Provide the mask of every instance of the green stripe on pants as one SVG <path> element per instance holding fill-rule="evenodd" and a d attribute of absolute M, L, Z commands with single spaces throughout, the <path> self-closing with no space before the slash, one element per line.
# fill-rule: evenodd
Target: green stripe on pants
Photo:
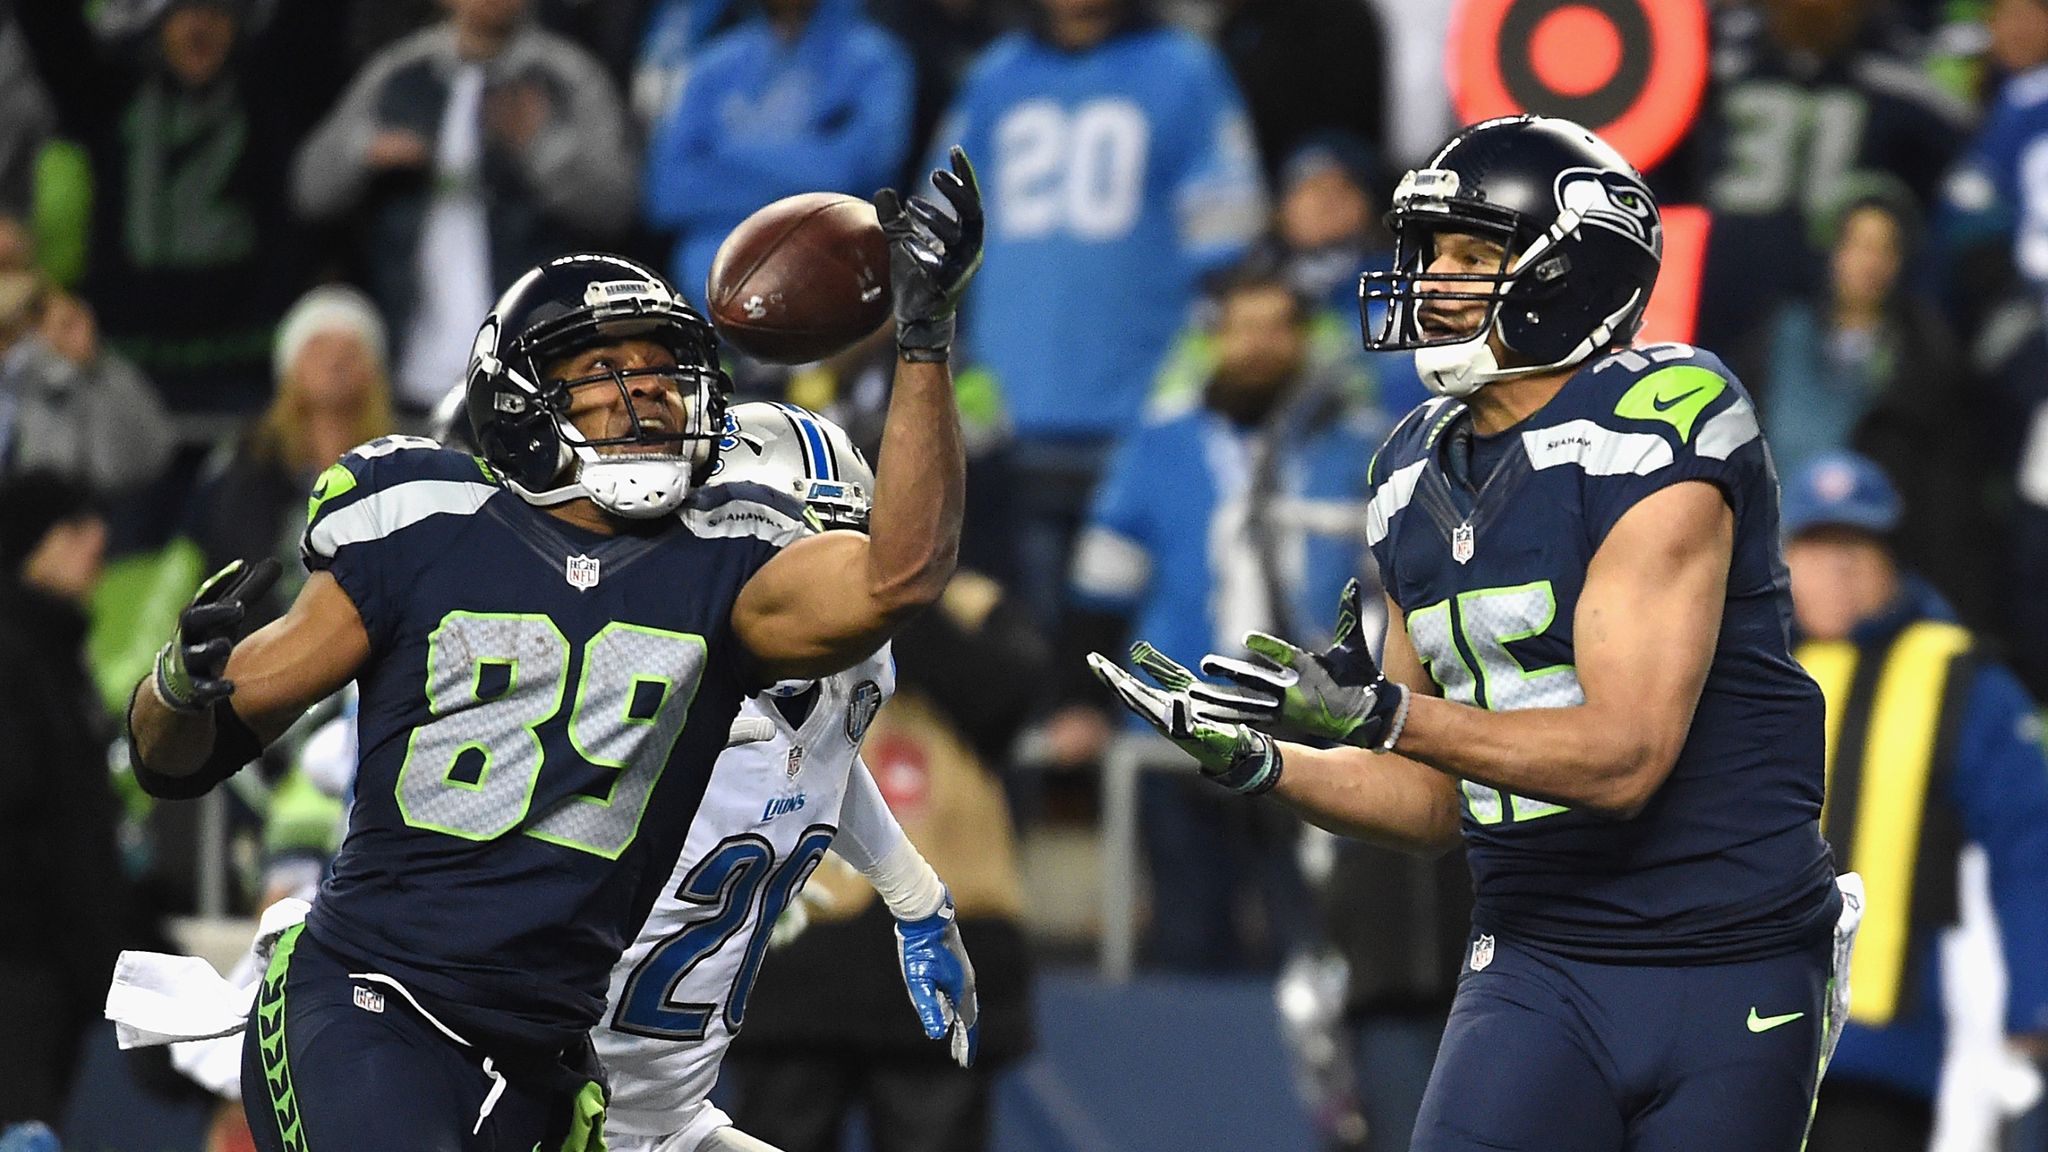
<path fill-rule="evenodd" d="M 295 1096 L 287 1057 L 285 1031 L 285 985 L 290 960 L 303 924 L 291 926 L 278 940 L 258 995 L 256 1010 L 257 1041 L 269 1099 L 274 1112 L 277 1132 L 285 1152 L 307 1152 L 308 1148 Z"/>

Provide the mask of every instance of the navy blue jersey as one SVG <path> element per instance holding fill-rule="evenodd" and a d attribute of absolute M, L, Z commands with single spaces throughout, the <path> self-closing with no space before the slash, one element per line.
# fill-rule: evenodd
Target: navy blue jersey
<path fill-rule="evenodd" d="M 320 942 L 398 980 L 460 1032 L 551 1048 L 568 1044 L 600 1019 L 610 970 L 668 876 L 748 683 L 729 613 L 743 584 L 797 526 L 788 516 L 711 489 L 679 514 L 609 537 L 570 526 L 500 486 L 480 460 L 416 438 L 391 437 L 356 448 L 319 480 L 302 549 L 309 568 L 330 572 L 357 607 L 371 642 L 370 658 L 360 672 L 359 765 L 347 837 L 307 924 Z"/>
<path fill-rule="evenodd" d="M 1823 700 L 1818 688 L 1789 655 L 1789 583 L 1780 552 L 1777 483 L 1750 399 L 1717 357 L 1684 345 L 1664 344 L 1616 353 L 1582 367 L 1548 405 L 1477 452 L 1483 470 L 1468 487 L 1458 463 L 1471 441 L 1464 405 L 1439 399 L 1416 409 L 1391 436 L 1373 465 L 1367 537 L 1417 652 L 1447 698 L 1495 710 L 1571 706 L 1584 702 L 1574 666 L 1573 618 L 1589 563 L 1614 525 L 1637 502 L 1668 485 L 1697 479 L 1717 486 L 1735 513 L 1734 548 L 1717 648 L 1686 742 L 1668 780 L 1638 816 L 1621 822 L 1463 781 L 1463 826 L 1475 882 L 1477 925 L 1582 958 L 1705 960 L 1760 957 L 1828 933 L 1835 912 L 1831 863 L 1818 829 L 1823 791 Z"/>

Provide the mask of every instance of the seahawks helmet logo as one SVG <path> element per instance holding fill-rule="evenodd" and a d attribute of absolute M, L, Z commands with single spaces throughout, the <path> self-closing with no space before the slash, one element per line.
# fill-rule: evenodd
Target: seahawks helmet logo
<path fill-rule="evenodd" d="M 1555 197 L 1561 214 L 1574 220 L 1567 230 L 1575 230 L 1579 224 L 1591 225 L 1626 236 L 1656 255 L 1661 256 L 1661 225 L 1656 205 L 1649 193 L 1638 181 L 1621 172 L 1588 168 L 1571 168 L 1557 175 L 1555 186 Z"/>

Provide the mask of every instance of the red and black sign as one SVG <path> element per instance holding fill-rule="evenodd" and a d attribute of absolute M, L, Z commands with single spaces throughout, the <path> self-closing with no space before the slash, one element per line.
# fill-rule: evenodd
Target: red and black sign
<path fill-rule="evenodd" d="M 1708 30 L 1704 0 L 1463 0 L 1453 23 L 1449 67 L 1455 105 L 1462 123 L 1525 112 L 1566 117 L 1594 130 L 1640 169 L 1647 170 L 1665 157 L 1685 136 L 1698 109 L 1708 72 Z"/>

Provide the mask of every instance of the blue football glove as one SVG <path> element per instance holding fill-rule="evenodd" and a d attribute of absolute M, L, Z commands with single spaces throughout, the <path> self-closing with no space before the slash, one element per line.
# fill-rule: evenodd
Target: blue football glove
<path fill-rule="evenodd" d="M 1163 687 L 1151 686 L 1096 652 L 1086 656 L 1092 671 L 1131 710 L 1195 759 L 1203 776 L 1239 794 L 1256 795 L 1270 790 L 1279 780 L 1282 759 L 1271 738 L 1240 723 L 1216 721 L 1205 716 L 1189 696 L 1195 677 L 1185 668 L 1142 640 L 1130 649 L 1133 662 Z"/>
<path fill-rule="evenodd" d="M 1362 610 L 1360 584 L 1352 579 L 1343 590 L 1333 643 L 1321 653 L 1310 653 L 1282 639 L 1258 632 L 1248 633 L 1243 643 L 1252 656 L 1248 661 L 1210 654 L 1200 664 L 1205 673 L 1232 681 L 1236 688 L 1196 682 L 1187 689 L 1201 718 L 1214 722 L 1236 721 L 1283 739 L 1324 741 L 1379 751 L 1391 751 L 1404 725 L 1409 701 L 1407 687 L 1386 680 L 1369 650 L 1359 625 Z"/>
<path fill-rule="evenodd" d="M 205 581 L 180 615 L 175 635 L 158 654 L 154 672 L 156 692 L 164 704 L 179 713 L 201 713 L 232 694 L 235 686 L 222 675 L 234 644 L 233 635 L 243 620 L 249 603 L 259 600 L 278 579 L 282 567 L 276 559 L 267 557 L 249 565 L 236 559 Z"/>
<path fill-rule="evenodd" d="M 948 892 L 938 912 L 918 920 L 896 922 L 899 961 L 907 991 L 926 1035 L 935 1040 L 950 1037 L 950 1053 L 957 1064 L 963 1068 L 971 1066 L 978 1046 L 978 1009 L 974 970 L 959 933 L 953 900 Z"/>

